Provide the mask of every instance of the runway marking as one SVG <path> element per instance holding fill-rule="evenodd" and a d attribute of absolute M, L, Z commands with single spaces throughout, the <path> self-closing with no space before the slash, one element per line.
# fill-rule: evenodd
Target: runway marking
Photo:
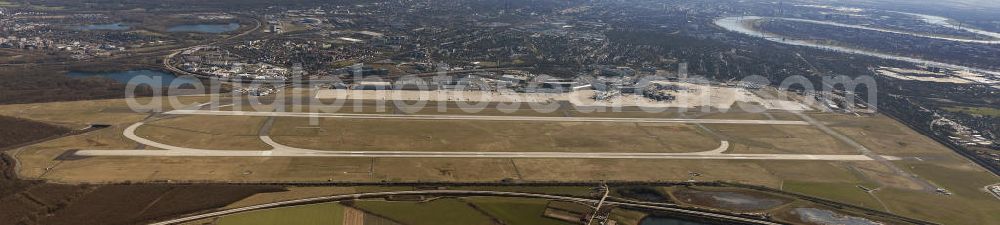
<path fill-rule="evenodd" d="M 356 157 L 369 158 L 373 157 L 388 158 L 548 158 L 571 159 L 690 159 L 733 160 L 797 160 L 820 161 L 871 161 L 872 159 L 864 155 L 819 155 L 797 154 L 696 154 L 674 153 L 590 153 L 568 152 L 430 152 L 360 152 L 326 151 L 303 152 L 275 150 L 269 151 L 217 150 L 80 150 L 75 153 L 81 156 L 119 156 L 174 157 L 346 157 Z M 885 156 L 889 160 L 899 160 L 899 157 Z"/>

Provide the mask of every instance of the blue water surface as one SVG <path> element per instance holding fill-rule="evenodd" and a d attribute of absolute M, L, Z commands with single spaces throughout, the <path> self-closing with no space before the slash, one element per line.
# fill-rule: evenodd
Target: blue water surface
<path fill-rule="evenodd" d="M 68 77 L 79 78 L 98 76 L 107 78 L 126 84 L 134 79 L 133 78 L 145 75 L 151 77 L 152 82 L 144 82 L 152 87 L 157 88 L 166 87 L 173 82 L 194 83 L 200 83 L 200 81 L 193 77 L 179 77 L 167 72 L 159 70 L 154 70 L 144 69 L 142 70 L 112 71 L 110 72 L 93 72 L 71 71 L 66 74 Z"/>

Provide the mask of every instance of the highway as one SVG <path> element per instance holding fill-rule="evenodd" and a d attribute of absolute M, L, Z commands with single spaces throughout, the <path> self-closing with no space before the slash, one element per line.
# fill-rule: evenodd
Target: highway
<path fill-rule="evenodd" d="M 678 123 L 701 124 L 745 124 L 768 125 L 811 125 L 807 122 L 803 121 L 761 120 L 717 119 L 694 119 L 672 118 L 632 118 L 610 117 L 550 117 L 528 116 L 489 116 L 467 115 L 425 115 L 403 114 L 364 114 L 342 113 L 318 113 L 296 112 L 270 112 L 248 111 L 227 111 L 205 110 L 174 110 L 163 113 L 167 115 L 203 115 L 226 116 L 248 116 L 271 117 L 307 117 L 330 118 L 369 119 L 425 120 L 470 120 L 493 121 L 532 121 L 555 122 L 607 122 L 630 123 Z"/>
<path fill-rule="evenodd" d="M 204 219 L 257 210 L 308 204 L 349 200 L 379 198 L 394 195 L 447 195 L 470 196 L 488 196 L 534 198 L 576 202 L 588 204 L 597 204 L 600 200 L 595 199 L 531 193 L 491 191 L 456 190 L 427 190 L 423 191 L 406 191 L 363 193 L 317 197 L 276 202 L 210 212 L 154 223 L 150 225 L 164 225 L 177 224 Z M 666 204 L 646 202 L 605 200 L 602 204 L 610 206 L 621 206 L 663 211 L 701 217 L 713 218 L 732 223 L 759 224 L 777 225 L 777 223 L 764 220 L 747 218 L 711 212 L 688 209 Z"/>

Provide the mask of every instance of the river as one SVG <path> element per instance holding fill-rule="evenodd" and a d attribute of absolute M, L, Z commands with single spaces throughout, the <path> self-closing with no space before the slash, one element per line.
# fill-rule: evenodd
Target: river
<path fill-rule="evenodd" d="M 991 37 L 996 38 L 1000 38 L 1000 33 L 993 32 L 987 31 L 965 26 L 957 26 L 951 22 L 948 22 L 952 20 L 944 17 L 922 14 L 916 13 L 900 12 L 896 13 L 900 13 L 918 17 L 925 22 L 931 24 L 955 28 L 974 33 Z"/>
<path fill-rule="evenodd" d="M 790 18 L 775 18 L 771 17 L 771 19 L 777 19 L 797 22 L 810 23 L 824 25 L 834 26 L 865 30 L 882 32 L 886 33 L 901 34 L 919 37 L 943 40 L 968 43 L 989 44 L 1000 44 L 1000 40 L 984 40 L 960 38 L 948 37 L 903 31 L 872 27 L 860 25 L 846 24 L 827 21 L 821 21 L 804 19 Z M 997 38 L 997 36 L 986 35 L 995 38 Z M 987 31 L 977 30 L 981 32 L 985 32 Z M 1000 34 L 992 33 L 999 36 Z M 984 33 L 976 33 L 980 35 Z"/>
<path fill-rule="evenodd" d="M 765 39 L 771 41 L 789 45 L 801 46 L 853 54 L 863 55 L 880 58 L 907 62 L 951 69 L 972 71 L 996 76 L 1000 76 L 1000 72 L 934 61 L 909 57 L 888 54 L 858 49 L 840 46 L 828 45 L 793 39 L 789 39 L 776 34 L 767 33 L 750 28 L 747 23 L 766 18 L 755 16 L 741 16 L 737 17 L 728 17 L 717 19 L 714 24 L 727 30 Z M 830 22 L 828 25 L 833 25 L 838 24 Z M 979 80 L 971 80 L 975 82 L 983 82 Z M 782 19 L 790 19 L 788 18 L 779 18 Z"/>

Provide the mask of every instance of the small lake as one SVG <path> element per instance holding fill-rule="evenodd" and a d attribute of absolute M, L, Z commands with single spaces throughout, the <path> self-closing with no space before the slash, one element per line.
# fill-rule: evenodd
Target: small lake
<path fill-rule="evenodd" d="M 793 214 L 798 214 L 802 221 L 818 224 L 829 225 L 879 225 L 884 223 L 873 221 L 865 218 L 852 216 L 843 215 L 829 210 L 810 208 L 797 208 L 793 210 Z"/>
<path fill-rule="evenodd" d="M 185 33 L 222 33 L 234 31 L 240 28 L 240 23 L 229 23 L 227 24 L 186 24 L 173 26 L 168 28 L 166 32 Z"/>
<path fill-rule="evenodd" d="M 689 189 L 683 189 L 674 192 L 674 195 L 681 201 L 691 204 L 700 205 L 714 208 L 718 208 L 730 210 L 745 211 L 756 211 L 769 209 L 777 207 L 786 203 L 786 201 L 778 198 L 771 198 L 765 195 L 761 195 L 749 193 L 721 191 L 705 191 Z"/>
<path fill-rule="evenodd" d="M 683 220 L 674 218 L 655 216 L 649 216 L 642 219 L 639 225 L 709 225 L 709 224 L 697 222 Z"/>
<path fill-rule="evenodd" d="M 75 29 L 80 30 L 87 31 L 110 30 L 128 30 L 132 28 L 128 25 L 123 23 L 112 23 L 108 24 L 97 24 L 83 25 L 75 27 Z"/>
<path fill-rule="evenodd" d="M 187 83 L 201 83 L 197 78 L 189 77 L 184 77 L 180 78 L 168 72 L 157 70 L 130 70 L 126 71 L 94 72 L 70 71 L 66 75 L 73 78 L 83 78 L 97 76 L 103 77 L 117 81 L 124 84 L 127 84 L 135 78 L 143 76 L 148 76 L 152 78 L 151 80 L 141 79 L 136 79 L 135 82 L 141 82 L 149 85 L 155 88 L 168 87 L 172 82 Z"/>

